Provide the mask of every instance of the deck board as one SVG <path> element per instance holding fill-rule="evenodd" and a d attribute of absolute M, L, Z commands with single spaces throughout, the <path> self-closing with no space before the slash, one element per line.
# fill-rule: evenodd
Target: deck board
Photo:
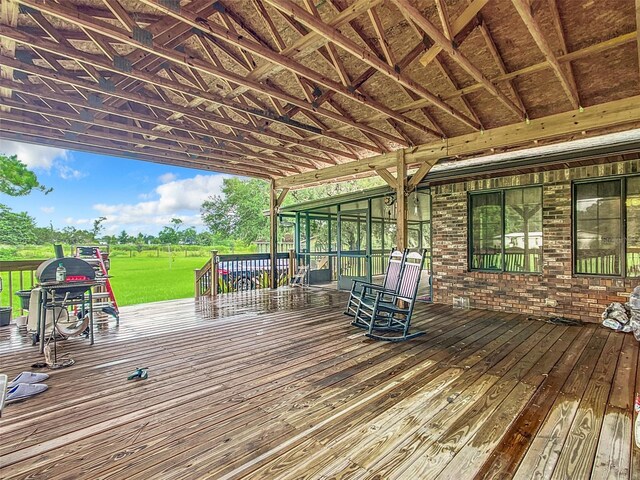
<path fill-rule="evenodd" d="M 173 301 L 123 308 L 121 325 L 99 329 L 94 347 L 81 338 L 60 342 L 60 353 L 67 353 L 77 362 L 72 368 L 50 371 L 49 390 L 38 397 L 7 407 L 0 422 L 1 478 L 283 478 L 604 478 L 633 479 L 640 471 L 640 455 L 632 440 L 633 396 L 640 387 L 639 347 L 631 335 L 616 334 L 593 324 L 580 327 L 557 326 L 518 315 L 478 310 L 456 310 L 444 305 L 419 305 L 414 326 L 427 334 L 405 343 L 376 342 L 368 339 L 341 314 L 345 294 L 321 289 L 278 289 L 222 295 L 215 299 Z M 35 349 L 11 327 L 0 329 L 1 369 L 11 377 L 41 358 Z M 147 381 L 129 382 L 125 378 L 135 367 L 150 367 Z"/>

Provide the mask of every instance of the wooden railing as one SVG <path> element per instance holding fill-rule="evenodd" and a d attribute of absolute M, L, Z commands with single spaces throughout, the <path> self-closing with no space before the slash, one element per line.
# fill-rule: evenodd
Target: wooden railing
<path fill-rule="evenodd" d="M 2 276 L 3 290 L 0 299 L 0 306 L 8 306 L 13 307 L 16 301 L 15 293 L 20 290 L 30 289 L 36 284 L 35 273 L 39 265 L 45 261 L 45 259 L 39 259 L 37 260 L 28 260 L 0 261 L 0 275 Z M 13 315 L 16 316 L 22 314 L 22 309 L 15 309 Z"/>
<path fill-rule="evenodd" d="M 240 291 L 254 290 L 269 287 L 271 270 L 270 265 L 270 255 L 266 253 L 218 255 L 218 251 L 212 251 L 210 259 L 200 268 L 195 270 L 195 297 L 212 296 L 219 294 Z M 293 250 L 286 253 L 278 253 L 277 257 L 276 272 L 277 278 L 275 283 L 279 286 L 287 285 L 295 270 L 295 256 Z"/>
<path fill-rule="evenodd" d="M 477 253 L 472 256 L 472 268 L 483 270 L 503 270 L 502 262 L 504 259 L 504 270 L 511 273 L 524 272 L 541 272 L 540 257 L 540 251 L 532 250 L 528 255 L 523 252 L 505 252 L 503 256 L 501 251 Z"/>

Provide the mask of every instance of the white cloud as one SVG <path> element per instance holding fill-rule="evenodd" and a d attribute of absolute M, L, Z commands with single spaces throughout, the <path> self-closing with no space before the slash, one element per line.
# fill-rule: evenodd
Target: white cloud
<path fill-rule="evenodd" d="M 61 178 L 67 180 L 76 180 L 85 177 L 87 173 L 74 169 L 68 166 L 69 165 L 60 164 L 56 167 Z"/>
<path fill-rule="evenodd" d="M 177 177 L 174 173 L 168 172 L 158 177 L 158 180 L 163 184 L 167 183 L 172 182 L 177 179 Z"/>
<path fill-rule="evenodd" d="M 8 155 L 17 155 L 18 159 L 24 163 L 29 168 L 37 171 L 54 172 L 61 178 L 65 180 L 77 180 L 84 177 L 88 174 L 69 165 L 72 161 L 72 157 L 69 151 L 67 150 L 41 145 L 36 145 L 4 140 L 0 141 L 0 153 L 4 153 Z"/>
<path fill-rule="evenodd" d="M 27 165 L 30 169 L 37 169 L 49 171 L 53 167 L 56 160 L 66 160 L 70 158 L 69 153 L 67 150 L 41 145 L 34 145 L 6 140 L 2 140 L 0 144 L 0 152 L 10 155 L 17 155 L 18 159 Z"/>
<path fill-rule="evenodd" d="M 45 213 L 52 213 L 55 211 L 55 207 L 51 206 L 44 206 L 40 207 L 40 210 Z"/>
<path fill-rule="evenodd" d="M 82 226 L 91 224 L 92 220 L 90 219 L 82 218 L 66 217 L 65 219 L 65 223 L 69 225 L 71 225 Z"/>
<path fill-rule="evenodd" d="M 170 224 L 171 218 L 180 218 L 185 226 L 201 226 L 200 206 L 209 196 L 220 194 L 223 179 L 229 177 L 225 175 L 197 175 L 192 178 L 176 180 L 166 176 L 169 181 L 158 186 L 150 196 L 156 199 L 148 199 L 148 195 L 138 196 L 146 200 L 133 204 L 108 204 L 102 203 L 93 205 L 93 209 L 97 211 L 98 215 L 108 217 L 104 224 L 106 234 L 115 234 L 125 229 L 130 234 L 139 232 L 148 233 L 157 233 L 164 226 Z"/>

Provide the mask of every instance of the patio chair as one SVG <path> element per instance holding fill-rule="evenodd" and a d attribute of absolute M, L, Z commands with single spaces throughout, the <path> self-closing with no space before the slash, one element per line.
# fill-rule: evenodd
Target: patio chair
<path fill-rule="evenodd" d="M 379 289 L 391 291 L 395 291 L 399 288 L 402 271 L 408 250 L 402 251 L 393 249 L 390 254 L 387 268 L 382 285 L 356 280 L 353 281 L 348 302 L 344 314 L 355 318 L 355 316 L 363 294 L 375 297 L 375 292 Z M 367 325 L 355 325 L 365 328 Z"/>
<path fill-rule="evenodd" d="M 299 265 L 296 271 L 291 279 L 289 284 L 291 287 L 296 286 L 304 287 L 308 285 L 309 265 Z"/>
<path fill-rule="evenodd" d="M 368 328 L 367 336 L 376 340 L 393 341 L 402 341 L 414 338 L 425 333 L 423 332 L 416 332 L 409 334 L 411 320 L 425 259 L 426 249 L 418 252 L 410 252 L 406 257 L 398 289 L 394 291 L 377 288 L 370 291 L 363 290 L 354 320 L 353 325 Z M 399 335 L 392 334 L 399 331 Z"/>

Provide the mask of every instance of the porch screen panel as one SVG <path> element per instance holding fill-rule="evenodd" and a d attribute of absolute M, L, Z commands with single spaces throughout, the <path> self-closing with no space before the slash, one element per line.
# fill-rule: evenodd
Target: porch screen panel
<path fill-rule="evenodd" d="M 621 205 L 621 184 L 620 180 L 614 180 L 576 185 L 576 198 L 575 207 L 576 229 L 575 233 L 576 243 L 576 273 L 583 274 L 608 275 L 621 275 L 621 269 Z"/>
<path fill-rule="evenodd" d="M 640 177 L 632 177 L 627 179 L 626 215 L 627 223 L 627 247 L 626 254 L 627 276 L 632 277 L 640 277 Z"/>
<path fill-rule="evenodd" d="M 502 270 L 502 196 L 500 192 L 476 194 L 470 196 L 470 241 L 471 269 Z"/>
<path fill-rule="evenodd" d="M 504 240 L 505 250 L 505 272 L 540 272 L 542 265 L 542 187 L 531 187 L 529 188 L 505 190 L 505 236 Z"/>

